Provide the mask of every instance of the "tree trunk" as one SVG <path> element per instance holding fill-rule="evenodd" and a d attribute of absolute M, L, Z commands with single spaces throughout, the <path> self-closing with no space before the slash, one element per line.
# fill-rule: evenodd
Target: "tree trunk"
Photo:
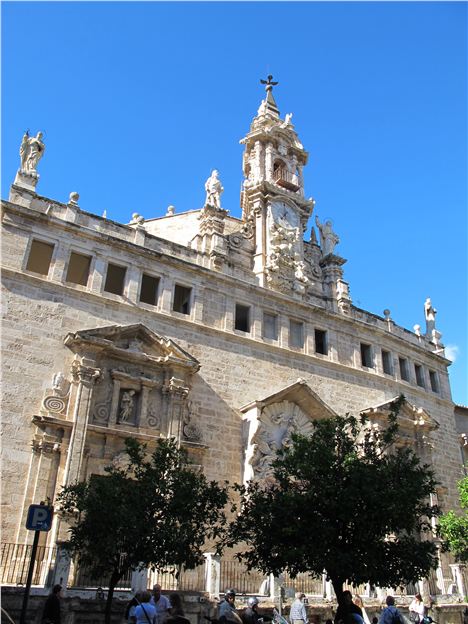
<path fill-rule="evenodd" d="M 338 605 L 344 605 L 343 594 L 343 580 L 339 578 L 330 577 L 335 593 L 337 599 Z"/>
<path fill-rule="evenodd" d="M 114 590 L 117 583 L 120 579 L 122 575 L 122 573 L 116 570 L 114 570 L 109 581 L 109 585 L 107 598 L 105 610 L 105 621 L 104 619 L 105 624 L 111 624 L 111 618 L 112 602 Z"/>

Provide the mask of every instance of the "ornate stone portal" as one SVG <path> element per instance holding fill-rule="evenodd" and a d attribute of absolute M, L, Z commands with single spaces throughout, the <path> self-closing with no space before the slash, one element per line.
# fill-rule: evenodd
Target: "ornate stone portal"
<path fill-rule="evenodd" d="M 291 437 L 294 432 L 306 435 L 313 433 L 313 420 L 336 415 L 301 378 L 297 382 L 262 400 L 244 406 L 241 411 L 244 415 L 244 441 L 245 445 L 244 484 L 251 480 L 267 483 L 271 480 L 273 472 L 271 463 L 276 456 L 278 450 L 291 445 Z"/>

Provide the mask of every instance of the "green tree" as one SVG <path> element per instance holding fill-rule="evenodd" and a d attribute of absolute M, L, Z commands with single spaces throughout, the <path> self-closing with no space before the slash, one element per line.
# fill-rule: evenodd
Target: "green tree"
<path fill-rule="evenodd" d="M 462 510 L 462 514 L 457 514 L 452 510 L 440 517 L 439 524 L 439 532 L 444 542 L 444 549 L 451 551 L 457 561 L 462 562 L 468 562 L 468 475 L 457 483 L 460 496 L 460 506 Z"/>
<path fill-rule="evenodd" d="M 64 488 L 58 499 L 59 508 L 70 524 L 68 547 L 72 555 L 94 575 L 109 578 L 105 622 L 109 624 L 113 592 L 119 580 L 131 570 L 142 566 L 160 569 L 191 569 L 203 562 L 203 546 L 207 540 L 216 539 L 225 521 L 224 509 L 228 498 L 226 487 L 207 481 L 204 475 L 189 468 L 186 455 L 173 440 L 161 440 L 149 457 L 145 446 L 133 439 L 126 439 L 125 444 L 129 459 L 126 467 L 107 466 L 105 477 L 93 478 Z"/>
<path fill-rule="evenodd" d="M 237 488 L 241 493 L 240 513 L 232 522 L 223 540 L 223 546 L 231 547 L 240 542 L 245 544 L 237 556 L 249 567 L 276 574 L 287 571 L 294 576 L 302 571 L 319 578 L 325 569 L 341 604 L 344 581 L 357 585 L 368 582 L 374 585 L 395 586 L 417 581 L 436 565 L 436 549 L 432 542 L 421 537 L 421 533 L 429 535 L 431 528 L 430 519 L 439 512 L 426 501 L 437 485 L 429 466 L 422 465 L 412 450 L 394 444 L 398 435 L 397 415 L 404 397 L 400 397 L 394 404 L 387 427 L 382 433 L 369 426 L 366 417 L 359 419 L 349 416 L 318 420 L 310 437 L 294 435 L 292 445 L 282 451 L 273 463 L 275 480 L 268 486 L 252 485 Z"/>

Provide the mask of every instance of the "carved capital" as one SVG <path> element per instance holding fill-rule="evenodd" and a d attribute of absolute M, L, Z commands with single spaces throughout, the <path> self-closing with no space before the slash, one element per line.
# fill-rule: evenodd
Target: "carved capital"
<path fill-rule="evenodd" d="M 72 373 L 73 379 L 76 383 L 80 383 L 90 388 L 97 380 L 101 374 L 101 370 L 97 368 L 89 366 L 84 365 L 75 360 L 72 364 Z"/>
<path fill-rule="evenodd" d="M 60 453 L 62 446 L 60 442 L 51 440 L 47 440 L 43 437 L 36 437 L 32 440 L 31 445 L 33 453 L 38 454 L 51 454 Z"/>

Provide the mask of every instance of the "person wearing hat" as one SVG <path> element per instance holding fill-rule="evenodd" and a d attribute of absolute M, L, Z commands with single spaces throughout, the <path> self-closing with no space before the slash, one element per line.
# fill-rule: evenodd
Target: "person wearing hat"
<path fill-rule="evenodd" d="M 289 618 L 291 624 L 308 624 L 308 620 L 306 610 L 304 603 L 305 594 L 301 592 L 296 592 L 295 596 L 295 600 L 291 606 Z"/>
<path fill-rule="evenodd" d="M 235 590 L 231 589 L 226 590 L 224 600 L 219 604 L 218 619 L 220 624 L 226 624 L 226 622 L 233 622 L 236 624 L 242 624 L 242 621 L 240 617 L 237 613 L 234 604 L 236 595 Z"/>

